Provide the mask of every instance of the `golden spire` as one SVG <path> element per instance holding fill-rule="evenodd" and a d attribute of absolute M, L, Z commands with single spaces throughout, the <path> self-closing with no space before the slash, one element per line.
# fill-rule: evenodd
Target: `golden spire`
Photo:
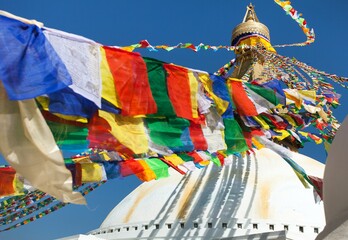
<path fill-rule="evenodd" d="M 244 22 L 250 21 L 259 22 L 259 21 L 254 10 L 254 6 L 250 3 L 248 7 L 247 5 L 247 10 L 245 15 L 243 21 Z"/>
<path fill-rule="evenodd" d="M 256 15 L 254 8 L 254 7 L 251 3 L 247 6 L 247 10 L 243 20 L 243 22 L 238 25 L 233 29 L 232 34 L 231 45 L 234 46 L 238 45 L 240 38 L 246 36 L 255 34 L 260 35 L 268 41 L 270 41 L 270 36 L 268 28 L 263 24 L 259 22 L 259 20 Z"/>

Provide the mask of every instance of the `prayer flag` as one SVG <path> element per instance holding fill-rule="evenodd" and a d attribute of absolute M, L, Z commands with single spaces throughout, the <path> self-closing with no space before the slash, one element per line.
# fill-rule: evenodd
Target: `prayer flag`
<path fill-rule="evenodd" d="M 171 117 L 175 117 L 176 115 L 172 104 L 170 100 L 168 95 L 167 84 L 167 74 L 163 66 L 164 63 L 158 60 L 150 58 L 143 58 L 146 64 L 147 72 L 153 97 L 156 103 L 157 107 L 157 112 L 151 116 L 157 116 L 164 117 L 162 116 Z"/>
<path fill-rule="evenodd" d="M 214 92 L 213 86 L 213 82 L 210 78 L 208 74 L 203 73 L 199 73 L 198 75 L 199 79 L 203 85 L 204 88 L 210 97 L 212 98 L 216 105 L 217 112 L 221 115 L 223 115 L 229 107 L 229 102 L 224 100 L 217 96 Z"/>
<path fill-rule="evenodd" d="M 137 118 L 126 116 L 118 115 L 99 110 L 99 116 L 105 120 L 106 120 L 110 127 L 110 133 L 123 145 L 131 150 L 136 154 L 146 153 L 149 149 L 147 137 L 145 130 L 144 124 L 142 118 Z"/>
<path fill-rule="evenodd" d="M 249 149 L 248 148 L 244 136 L 243 136 L 241 128 L 238 123 L 235 119 L 229 119 L 225 118 L 224 120 L 225 130 L 225 141 L 227 146 L 227 150 L 234 152 L 244 152 Z"/>
<path fill-rule="evenodd" d="M 244 116 L 256 116 L 259 114 L 255 106 L 255 105 L 247 94 L 243 84 L 241 81 L 231 80 L 231 78 L 228 82 L 228 84 L 230 88 L 231 93 L 233 102 L 239 115 Z"/>
<path fill-rule="evenodd" d="M 97 106 L 92 102 L 86 98 L 73 91 L 72 89 L 67 87 L 61 90 L 48 94 L 49 104 L 48 108 L 51 113 L 80 117 L 89 118 L 98 110 Z"/>
<path fill-rule="evenodd" d="M 198 82 L 192 75 L 190 80 L 188 74 L 188 69 L 176 65 L 170 64 L 164 64 L 163 66 L 167 73 L 167 84 L 168 94 L 172 104 L 175 110 L 177 117 L 185 118 L 186 119 L 193 120 L 198 117 L 197 106 L 193 109 L 192 105 L 191 96 L 191 84 L 193 89 L 192 95 L 196 98 Z M 195 99 L 195 104 L 197 104 L 197 98 Z"/>
<path fill-rule="evenodd" d="M 250 97 L 256 102 L 260 105 L 268 109 L 273 108 L 279 104 L 280 102 L 275 93 L 271 90 L 263 87 L 248 83 L 244 83 L 245 85 L 249 90 Z"/>
<path fill-rule="evenodd" d="M 128 52 L 120 49 L 104 46 L 105 54 L 111 72 L 113 77 L 115 87 L 118 100 L 120 102 L 121 114 L 125 116 L 131 116 L 149 114 L 157 113 L 157 107 L 151 91 L 145 62 L 144 61 L 139 53 Z"/>
<path fill-rule="evenodd" d="M 276 95 L 278 99 L 280 104 L 285 105 L 286 105 L 286 97 L 282 86 L 281 85 L 281 81 L 275 79 L 275 80 L 268 81 L 264 83 L 261 84 L 261 86 L 265 87 L 265 88 L 273 90 Z"/>
<path fill-rule="evenodd" d="M 0 16 L 0 23 L 1 27 L 0 36 L 0 56 L 1 60 L 0 69 L 0 77 L 7 92 L 8 96 L 11 100 L 20 100 L 33 98 L 42 95 L 54 92 L 66 87 L 72 83 L 71 77 L 62 61 L 44 35 L 38 26 L 24 23 L 20 21 L 3 16 Z"/>
<path fill-rule="evenodd" d="M 22 101 L 9 101 L 6 93 L 1 84 L 0 89 L 0 123 L 3 129 L 0 133 L 0 139 L 2 139 L 0 146 L 0 151 L 4 157 L 16 170 L 16 172 L 30 182 L 32 186 L 55 197 L 64 202 L 68 202 L 80 204 L 84 204 L 85 200 L 79 192 L 72 192 L 72 178 L 68 169 L 66 169 L 63 157 L 56 143 L 52 134 L 34 100 L 33 99 Z"/>
<path fill-rule="evenodd" d="M 120 172 L 119 161 L 103 161 L 102 163 L 104 167 L 106 174 L 108 180 L 112 179 L 117 178 L 120 176 Z"/>
<path fill-rule="evenodd" d="M 135 174 L 135 175 L 144 171 L 144 168 L 142 164 L 141 164 L 137 161 L 133 159 L 127 159 L 129 160 L 121 161 L 120 162 L 120 172 L 122 177 L 124 177 Z"/>
<path fill-rule="evenodd" d="M 206 139 L 204 137 L 201 125 L 193 122 L 190 122 L 189 130 L 190 132 L 190 137 L 194 146 L 194 149 L 197 150 L 207 150 L 208 146 Z"/>
<path fill-rule="evenodd" d="M 88 134 L 88 129 L 85 127 L 81 127 L 67 124 L 51 122 L 52 121 L 46 121 L 55 139 L 58 146 L 61 150 L 65 158 L 71 157 L 88 150 L 88 142 L 87 138 Z"/>
<path fill-rule="evenodd" d="M 149 164 L 143 159 L 140 159 L 136 161 L 143 167 L 143 171 L 136 173 L 136 176 L 142 181 L 150 181 L 156 179 L 156 175 L 154 171 L 150 168 Z"/>
<path fill-rule="evenodd" d="M 101 117 L 97 114 L 95 114 L 92 119 L 90 119 L 88 127 L 89 133 L 87 138 L 89 141 L 89 147 L 100 149 L 103 149 L 111 151 L 117 151 L 117 152 L 127 156 L 133 156 L 134 153 L 128 148 L 121 144 L 119 140 L 115 138 L 111 132 L 111 127 L 108 122 L 108 121 Z"/>
<path fill-rule="evenodd" d="M 121 104 L 119 99 L 116 93 L 116 91 L 114 79 L 112 74 L 107 60 L 105 51 L 103 47 L 100 47 L 100 51 L 101 59 L 100 68 L 102 83 L 102 110 L 110 112 L 117 114 L 121 113 Z"/>
<path fill-rule="evenodd" d="M 100 108 L 101 106 L 101 89 L 100 60 L 99 45 L 93 41 L 80 36 L 53 29 L 45 28 L 44 34 L 66 66 L 73 82 L 69 87 L 76 93 L 82 96 L 92 102 Z"/>
<path fill-rule="evenodd" d="M 175 151 L 192 151 L 194 147 L 189 137 L 188 126 L 189 128 L 189 121 L 185 119 L 181 118 L 160 119 L 154 118 L 146 118 L 145 120 L 149 131 L 149 135 L 152 141 L 156 144 L 162 146 L 166 146 L 171 149 Z"/>
<path fill-rule="evenodd" d="M 165 178 L 169 176 L 168 167 L 169 169 L 168 165 L 163 162 L 159 159 L 155 158 L 147 158 L 149 159 L 145 159 L 145 161 L 149 166 L 151 170 L 155 173 L 156 179 Z"/>
<path fill-rule="evenodd" d="M 211 74 L 210 77 L 211 81 L 212 79 L 212 84 L 213 92 L 221 99 L 222 99 L 228 103 L 228 105 L 225 111 L 222 115 L 223 118 L 234 118 L 233 113 L 233 105 L 230 93 L 229 92 L 226 85 L 226 81 L 223 77 Z"/>
<path fill-rule="evenodd" d="M 180 165 L 184 163 L 183 159 L 181 158 L 176 154 L 170 154 L 172 155 L 164 156 L 164 160 L 165 158 L 166 160 L 171 162 L 172 164 L 176 166 Z"/>
<path fill-rule="evenodd" d="M 81 177 L 82 183 L 97 182 L 99 182 L 106 179 L 103 179 L 103 165 L 98 163 L 81 163 Z"/>
<path fill-rule="evenodd" d="M 0 168 L 0 197 L 4 197 L 20 195 L 23 194 L 23 183 L 21 183 L 16 174 L 16 170 L 11 167 L 2 167 L 4 168 Z"/>

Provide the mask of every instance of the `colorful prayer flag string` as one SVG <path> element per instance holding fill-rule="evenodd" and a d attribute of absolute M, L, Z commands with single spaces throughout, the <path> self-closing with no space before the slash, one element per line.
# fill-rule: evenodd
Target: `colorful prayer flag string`
<path fill-rule="evenodd" d="M 295 20 L 301 28 L 303 32 L 306 36 L 306 41 L 301 43 L 286 44 L 276 45 L 272 47 L 280 47 L 299 46 L 305 46 L 310 44 L 314 42 L 315 40 L 315 34 L 313 29 L 309 29 L 307 25 L 307 21 L 303 18 L 301 13 L 300 13 L 296 10 L 290 5 L 291 3 L 290 1 L 280 0 L 274 0 L 274 2 L 281 6 L 286 13 L 286 14 L 291 16 L 293 20 Z"/>
<path fill-rule="evenodd" d="M 57 201 L 54 197 L 49 197 L 41 202 L 35 202 L 29 207 L 25 211 L 16 212 L 15 214 L 9 215 L 4 218 L 0 219 L 0 224 L 6 226 L 19 220 L 21 221 L 13 225 L 0 230 L 0 232 L 11 230 L 27 224 L 43 217 L 60 209 L 70 203 L 65 203 Z M 82 195 L 86 195 L 94 190 L 98 187 L 105 183 L 106 181 L 96 183 L 92 184 L 88 184 L 79 189 Z M 58 202 L 51 205 L 49 205 L 53 202 Z M 37 213 L 36 215 L 32 216 L 33 213 Z"/>
<path fill-rule="evenodd" d="M 64 171 L 64 161 L 72 176 L 75 186 L 81 186 L 80 191 L 84 196 L 107 179 L 123 177 L 133 174 L 144 181 L 167 177 L 169 166 L 183 174 L 206 166 L 211 162 L 219 166 L 228 164 L 228 156 L 239 155 L 252 151 L 253 147 L 263 145 L 255 140 L 255 136 L 268 135 L 270 139 L 280 145 L 296 150 L 309 140 L 318 143 L 332 140 L 338 124 L 331 112 L 330 107 L 338 103 L 338 96 L 333 90 L 333 86 L 325 81 L 325 77 L 344 85 L 348 79 L 343 78 L 314 69 L 294 59 L 286 58 L 256 46 L 241 45 L 237 47 L 200 44 L 182 43 L 172 46 L 165 45 L 153 46 L 145 40 L 122 49 L 98 44 L 66 33 L 29 26 L 32 28 L 15 28 L 19 35 L 28 40 L 28 46 L 42 54 L 43 58 L 55 56 L 55 66 L 60 66 L 60 71 L 54 67 L 55 75 L 51 77 L 52 64 L 48 64 L 46 69 L 26 68 L 27 72 L 19 74 L 23 79 L 17 79 L 19 69 L 15 67 L 20 59 L 13 58 L 2 62 L 0 67 L 11 70 L 17 80 L 30 89 L 31 95 L 24 97 L 32 99 L 34 111 L 42 113 L 41 126 L 47 127 L 55 147 L 69 157 L 61 160 Z M 131 52 L 136 48 L 146 48 L 152 51 L 164 50 L 169 51 L 181 48 L 196 51 L 225 49 L 229 51 L 240 49 L 255 51 L 265 57 L 264 82 L 252 77 L 253 68 L 258 59 L 254 61 L 241 79 L 237 79 L 227 76 L 228 71 L 234 66 L 235 60 L 229 62 L 214 74 L 187 68 L 144 57 L 137 53 Z M 25 196 L 13 197 L 0 202 L 0 222 L 4 227 L 3 231 L 18 227 L 40 218 L 65 206 L 67 203 L 59 202 L 54 198 L 37 190 L 24 192 Z M 308 30 L 305 22 L 290 5 L 290 2 L 277 1 L 299 23 L 307 37 L 307 42 L 293 45 L 304 46 L 314 41 L 314 31 Z M 37 84 L 31 84 L 31 70 L 51 75 L 49 85 L 39 84 L 45 76 L 38 77 Z M 24 29 L 35 30 L 35 35 L 46 44 L 51 43 L 55 48 L 50 47 L 48 52 L 42 52 L 43 48 L 39 45 L 30 42 L 32 34 Z M 26 48 L 11 47 L 10 51 L 17 50 L 29 62 L 33 62 L 33 56 L 27 56 Z M 298 131 L 310 125 L 316 126 L 319 133 L 315 134 Z M 7 19 L 0 19 L 10 27 L 4 27 L 8 32 L 19 24 Z M 85 49 L 77 52 L 75 59 L 60 46 L 69 46 L 69 50 Z M 93 71 L 94 77 L 84 85 L 86 79 L 75 72 L 85 72 L 87 77 L 93 76 L 89 71 Z M 19 100 L 23 95 L 13 91 L 11 96 Z M 55 83 L 60 76 L 67 81 L 62 85 Z M 13 172 L 11 180 L 6 182 L 10 188 L 15 176 Z M 301 171 L 297 171 L 303 179 L 309 180 Z M 12 75 L 3 83 L 10 85 Z M 4 195 L 16 193 L 13 188 Z M 285 157 L 297 170 L 302 170 Z M 12 37 L 17 34 L 4 34 L 4 37 Z M 16 84 L 14 90 L 18 90 L 22 84 Z M 70 60 L 80 64 L 69 64 Z M 40 85 L 45 87 L 38 91 Z M 90 182 L 96 184 L 89 187 Z M 281 47 L 289 45 L 277 45 Z"/>
<path fill-rule="evenodd" d="M 171 46 L 163 44 L 154 46 L 150 44 L 147 40 L 141 40 L 139 43 L 130 45 L 131 46 L 125 46 L 121 48 L 128 51 L 132 51 L 137 48 L 145 48 L 151 51 L 158 51 L 160 49 L 167 51 L 171 51 L 175 49 L 190 49 L 196 52 L 203 50 L 211 50 L 216 51 L 222 49 L 229 51 L 233 51 L 247 47 L 248 46 L 222 46 L 224 45 L 215 46 L 202 43 L 195 45 L 192 43 L 180 43 L 176 45 Z M 283 8 L 287 15 L 290 15 L 293 20 L 297 22 L 300 27 L 307 38 L 305 42 L 288 44 L 278 44 L 271 47 L 278 48 L 282 47 L 299 46 L 307 46 L 315 41 L 315 36 L 314 29 L 310 29 L 307 25 L 307 21 L 303 18 L 301 13 L 300 13 L 292 7 L 290 1 L 280 0 L 274 0 L 274 2 Z"/>

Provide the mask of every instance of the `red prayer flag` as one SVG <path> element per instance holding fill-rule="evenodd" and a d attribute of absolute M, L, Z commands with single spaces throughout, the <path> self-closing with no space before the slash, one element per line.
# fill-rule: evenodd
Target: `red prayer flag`
<path fill-rule="evenodd" d="M 223 155 L 218 152 L 216 154 L 220 162 L 221 166 L 224 166 L 224 159 L 225 157 Z"/>
<path fill-rule="evenodd" d="M 194 145 L 194 149 L 197 150 L 206 150 L 208 149 L 208 145 L 203 133 L 201 126 L 202 125 L 192 122 L 191 122 L 189 127 L 190 137 Z"/>
<path fill-rule="evenodd" d="M 82 184 L 82 168 L 80 163 L 76 163 L 75 166 L 75 172 L 74 181 L 76 185 L 77 186 L 81 186 Z"/>
<path fill-rule="evenodd" d="M 9 196 L 14 194 L 15 192 L 14 183 L 16 172 L 12 167 L 6 167 L 0 169 L 0 196 Z"/>
<path fill-rule="evenodd" d="M 247 144 L 250 150 L 251 148 L 252 150 L 252 133 L 250 132 L 243 132 L 243 135 Z"/>
<path fill-rule="evenodd" d="M 310 179 L 314 186 L 315 191 L 317 192 L 321 199 L 323 199 L 323 179 L 313 176 L 308 175 L 309 180 Z"/>
<path fill-rule="evenodd" d="M 163 66 L 167 73 L 167 84 L 168 94 L 177 116 L 191 120 L 194 120 L 192 112 L 191 95 L 189 80 L 188 75 L 188 70 L 182 67 L 171 64 L 164 64 Z"/>
<path fill-rule="evenodd" d="M 249 98 L 243 86 L 243 82 L 234 81 L 230 81 L 229 83 L 232 99 L 236 107 L 238 114 L 242 116 L 257 116 L 258 114 L 257 110 L 254 104 Z"/>
<path fill-rule="evenodd" d="M 190 155 L 189 156 L 193 157 L 194 161 L 194 163 L 198 163 L 202 161 L 204 161 L 204 159 L 196 152 L 190 152 L 186 154 Z"/>
<path fill-rule="evenodd" d="M 106 57 L 114 80 L 116 92 L 121 104 L 121 114 L 127 116 L 141 115 L 148 114 L 153 114 L 157 112 L 157 106 L 152 95 L 148 78 L 146 65 L 143 59 L 139 53 L 130 52 L 115 48 L 104 46 Z"/>
<path fill-rule="evenodd" d="M 121 176 L 125 177 L 130 175 L 142 173 L 144 170 L 143 166 L 137 161 L 133 159 L 129 159 L 129 160 L 122 161 L 119 163 L 120 167 L 120 170 Z"/>

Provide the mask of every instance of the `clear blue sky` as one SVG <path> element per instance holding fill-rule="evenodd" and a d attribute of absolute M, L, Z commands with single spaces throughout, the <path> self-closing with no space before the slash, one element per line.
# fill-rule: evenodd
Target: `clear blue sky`
<path fill-rule="evenodd" d="M 129 0 L 61 0 L 57 1 L 37 0 L 12 0 L 0 2 L 0 9 L 30 19 L 35 19 L 42 22 L 48 27 L 84 36 L 105 45 L 129 45 L 145 39 L 154 45 L 166 44 L 174 45 L 180 42 L 191 42 L 197 45 L 201 42 L 212 45 L 226 45 L 230 43 L 231 31 L 243 18 L 246 8 L 250 1 L 238 0 L 192 0 L 186 1 L 182 0 L 174 1 L 152 0 L 143 1 Z M 292 4 L 298 11 L 302 12 L 310 27 L 314 28 L 317 38 L 315 43 L 306 47 L 295 47 L 277 50 L 280 54 L 293 57 L 319 69 L 342 76 L 348 76 L 348 53 L 346 16 L 348 7 L 348 1 L 342 0 L 293 0 Z M 42 239 L 52 239 L 90 231 L 98 227 L 111 209 L 140 183 L 134 176 L 123 179 L 115 180 L 109 182 L 87 196 L 88 206 L 71 205 L 23 227 L 0 234 L 1 240 Z M 296 23 L 277 5 L 271 0 L 253 0 L 259 20 L 267 25 L 271 32 L 271 40 L 273 44 L 290 43 L 304 41 L 305 37 Z M 222 50 L 217 52 L 207 51 L 202 51 L 195 53 L 189 50 L 182 49 L 177 51 L 152 53 L 145 51 L 141 51 L 142 55 L 151 57 L 189 67 L 213 72 L 234 57 L 233 53 Z M 347 103 L 348 91 L 335 85 L 338 93 L 344 94 L 341 100 L 342 106 L 335 111 L 337 118 L 342 122 L 347 113 Z M 308 145 L 302 152 L 321 161 L 325 161 L 325 154 L 322 146 Z"/>

